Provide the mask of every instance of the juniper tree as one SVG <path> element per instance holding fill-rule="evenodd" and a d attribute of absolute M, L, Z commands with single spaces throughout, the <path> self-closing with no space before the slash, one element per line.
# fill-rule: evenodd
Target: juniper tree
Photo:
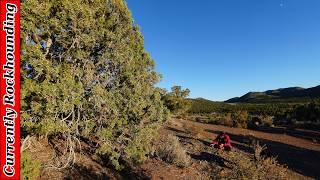
<path fill-rule="evenodd" d="M 155 64 L 149 54 L 145 51 L 143 37 L 138 27 L 134 24 L 130 13 L 124 1 L 120 0 L 27 0 L 22 3 L 21 22 L 21 34 L 22 44 L 21 59 L 22 63 L 21 72 L 21 90 L 22 126 L 29 133 L 42 136 L 53 136 L 58 134 L 75 138 L 83 137 L 92 138 L 98 138 L 99 142 L 97 153 L 107 156 L 119 169 L 118 159 L 121 155 L 139 162 L 145 158 L 152 138 L 144 138 L 150 134 L 153 134 L 160 123 L 166 119 L 166 110 L 161 100 L 160 91 L 153 86 L 159 81 L 160 77 L 154 69 Z"/>
<path fill-rule="evenodd" d="M 182 89 L 182 87 L 180 86 L 174 86 L 171 88 L 171 92 L 163 94 L 163 100 L 166 106 L 172 113 L 181 115 L 187 112 L 191 106 L 191 102 L 186 99 L 189 95 L 190 94 L 190 90 L 188 89 Z"/>

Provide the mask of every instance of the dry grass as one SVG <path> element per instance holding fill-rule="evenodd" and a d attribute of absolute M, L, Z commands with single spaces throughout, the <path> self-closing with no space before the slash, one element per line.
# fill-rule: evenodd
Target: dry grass
<path fill-rule="evenodd" d="M 170 127 L 171 125 L 171 127 L 175 127 L 182 128 L 183 127 L 182 123 L 177 121 L 177 119 L 169 119 L 171 120 L 167 121 L 167 125 Z"/>
<path fill-rule="evenodd" d="M 259 143 L 259 141 L 258 141 L 254 144 L 253 145 L 254 155 L 254 159 L 255 161 L 259 161 L 263 159 L 262 154 L 263 151 L 267 149 L 266 145 L 261 146 Z"/>
<path fill-rule="evenodd" d="M 231 113 L 227 113 L 227 114 L 219 119 L 219 124 L 224 125 L 229 127 L 233 127 L 234 125 L 232 117 L 232 114 Z"/>
<path fill-rule="evenodd" d="M 155 150 L 156 156 L 160 158 L 164 161 L 168 163 L 173 164 L 179 167 L 186 167 L 190 165 L 190 157 L 180 143 L 178 137 L 177 137 L 170 134 L 164 138 L 162 142 L 156 145 L 156 149 Z"/>
<path fill-rule="evenodd" d="M 228 166 L 230 166 L 232 170 L 224 175 L 226 176 L 220 178 L 227 179 L 283 179 L 288 179 L 288 173 L 286 168 L 278 163 L 275 158 L 271 157 L 265 157 L 260 154 L 266 149 L 266 146 L 262 146 L 258 143 L 253 146 L 254 153 L 254 157 L 243 154 L 240 152 L 235 151 L 228 153 L 222 153 L 221 156 L 228 160 Z"/>
<path fill-rule="evenodd" d="M 202 167 L 201 172 L 209 173 L 210 179 L 241 179 L 255 179 L 259 180 L 265 179 L 276 180 L 291 179 L 295 179 L 293 175 L 289 174 L 288 170 L 283 166 L 279 164 L 275 158 L 271 157 L 265 157 L 260 154 L 266 147 L 264 146 L 256 145 L 254 151 L 258 155 L 254 155 L 244 154 L 243 152 L 236 150 L 228 152 L 221 151 L 215 152 L 215 158 L 218 160 L 215 162 L 210 162 L 206 161 L 202 163 Z"/>
<path fill-rule="evenodd" d="M 272 121 L 274 121 L 274 117 L 272 116 L 261 116 L 260 119 L 261 117 L 261 121 L 264 126 L 271 127 L 272 126 L 274 122 Z"/>

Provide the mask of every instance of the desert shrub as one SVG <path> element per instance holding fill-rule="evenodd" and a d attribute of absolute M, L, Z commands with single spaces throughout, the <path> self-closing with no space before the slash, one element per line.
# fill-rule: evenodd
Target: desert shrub
<path fill-rule="evenodd" d="M 153 60 L 144 48 L 143 37 L 138 27 L 134 24 L 133 20 L 124 0 L 97 0 L 93 1 L 81 0 L 30 0 L 22 2 L 21 23 L 21 121 L 22 128 L 28 133 L 40 136 L 53 137 L 58 135 L 76 142 L 83 137 L 99 142 L 96 149 L 98 154 L 108 156 L 111 163 L 119 167 L 118 160 L 122 157 L 130 160 L 139 161 L 144 159 L 150 139 L 142 137 L 147 128 L 154 131 L 157 124 L 165 121 L 168 113 L 161 99 L 161 90 L 154 86 L 161 79 L 155 70 Z"/>
<path fill-rule="evenodd" d="M 254 129 L 259 128 L 257 127 L 261 126 L 262 123 L 260 118 L 256 116 L 253 117 L 252 117 L 248 120 L 247 124 L 247 128 Z"/>
<path fill-rule="evenodd" d="M 275 124 L 280 125 L 284 125 L 288 126 L 305 128 L 312 129 L 316 129 L 319 127 L 320 121 L 320 106 L 319 102 L 315 102 L 301 105 L 297 105 L 292 109 L 286 111 L 286 112 L 275 117 Z"/>
<path fill-rule="evenodd" d="M 215 116 L 209 114 L 205 114 L 203 115 L 195 115 L 187 117 L 187 119 L 193 121 L 203 123 L 216 124 L 218 123 L 214 121 L 218 121 L 218 118 L 215 118 Z"/>
<path fill-rule="evenodd" d="M 227 114 L 219 119 L 218 123 L 221 125 L 230 126 L 228 127 L 233 127 L 234 123 L 233 122 L 232 115 L 231 113 L 227 113 Z"/>
<path fill-rule="evenodd" d="M 239 111 L 235 112 L 232 116 L 233 122 L 233 126 L 236 127 L 247 128 L 247 123 L 249 119 L 249 115 L 247 111 Z"/>
<path fill-rule="evenodd" d="M 157 157 L 158 157 L 165 161 L 165 162 L 173 164 L 178 166 L 179 167 L 185 167 L 189 165 L 190 165 L 190 158 L 186 151 L 182 146 L 179 141 L 178 137 L 177 137 L 170 134 L 165 138 L 164 138 L 162 142 L 157 145 L 156 144 L 156 149 L 155 149 Z"/>
<path fill-rule="evenodd" d="M 298 121 L 307 121 L 316 122 L 320 122 L 320 104 L 315 103 L 311 103 L 309 104 L 298 106 L 292 111 L 291 116 L 293 118 L 297 120 Z"/>
<path fill-rule="evenodd" d="M 249 118 L 249 119 L 247 123 L 247 127 L 253 129 L 255 129 L 261 126 L 270 127 L 272 127 L 274 124 L 274 118 L 273 116 L 265 115 L 258 115 L 260 116 L 256 116 Z"/>
<path fill-rule="evenodd" d="M 261 146 L 259 143 L 259 141 L 255 142 L 254 141 L 252 148 L 253 146 L 254 155 L 254 159 L 255 161 L 259 161 L 263 159 L 262 154 L 262 152 L 266 150 L 266 148 L 267 150 L 266 145 Z"/>
<path fill-rule="evenodd" d="M 221 114 L 216 113 L 213 113 L 209 114 L 205 117 L 208 117 L 206 119 L 206 123 L 213 124 L 219 124 L 219 119 L 221 118 Z"/>
<path fill-rule="evenodd" d="M 275 158 L 271 157 L 267 157 L 263 155 L 264 151 L 266 150 L 266 146 L 261 146 L 258 141 L 252 140 L 248 143 L 252 149 L 253 154 L 246 154 L 240 151 L 236 150 L 228 152 L 219 151 L 216 155 L 224 159 L 224 165 L 229 168 L 216 168 L 219 166 L 211 166 L 210 173 L 213 173 L 212 179 L 280 179 L 278 180 L 286 179 L 290 179 L 289 174 L 286 167 L 279 164 Z"/>
<path fill-rule="evenodd" d="M 41 163 L 34 159 L 32 159 L 31 153 L 26 151 L 23 151 L 21 155 L 21 179 L 26 180 L 33 180 L 37 179 L 40 175 L 40 173 Z"/>
<path fill-rule="evenodd" d="M 228 179 L 282 179 L 286 179 L 287 175 L 287 171 L 286 168 L 277 163 L 276 159 L 274 158 L 267 158 L 260 155 L 259 154 L 259 159 L 253 159 L 249 156 L 236 151 L 232 151 L 234 152 L 230 152 L 224 157 L 229 161 L 228 165 L 232 167 L 231 168 L 230 172 L 225 174 L 225 177 L 221 177 L 219 178 Z M 258 154 L 258 151 L 254 151 L 257 152 Z"/>
<path fill-rule="evenodd" d="M 236 111 L 238 112 L 230 113 L 232 112 L 227 113 L 224 115 L 220 117 L 216 115 L 216 118 L 214 118 L 215 120 L 213 121 L 212 122 L 216 124 L 223 125 L 231 127 L 236 127 L 247 128 L 247 124 L 249 120 L 249 115 L 247 111 Z M 216 120 L 217 118 L 219 120 Z"/>
<path fill-rule="evenodd" d="M 270 127 L 273 125 L 273 121 L 274 117 L 273 116 L 263 115 L 265 116 L 260 116 L 261 122 L 263 126 Z"/>

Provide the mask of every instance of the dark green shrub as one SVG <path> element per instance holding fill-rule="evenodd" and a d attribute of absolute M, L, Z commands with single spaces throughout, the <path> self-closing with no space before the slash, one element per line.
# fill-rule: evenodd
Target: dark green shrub
<path fill-rule="evenodd" d="M 58 134 L 76 141 L 82 137 L 98 139 L 99 143 L 96 151 L 101 155 L 107 155 L 112 163 L 118 167 L 118 158 L 123 157 L 130 160 L 139 161 L 144 159 L 150 139 L 141 138 L 141 134 L 145 134 L 146 128 L 150 131 L 154 131 L 157 125 L 166 120 L 167 112 L 161 99 L 161 91 L 154 86 L 160 79 L 154 68 L 154 62 L 144 48 L 143 37 L 138 27 L 134 24 L 133 20 L 124 0 L 96 0 L 92 1 L 86 0 L 30 0 L 22 2 L 21 21 L 21 59 L 22 63 L 21 72 L 21 126 L 27 133 L 41 136 L 52 137 Z M 139 142 L 136 147 L 130 142 Z"/>

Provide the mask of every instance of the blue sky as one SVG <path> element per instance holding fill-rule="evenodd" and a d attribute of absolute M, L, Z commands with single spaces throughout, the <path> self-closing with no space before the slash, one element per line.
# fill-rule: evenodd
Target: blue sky
<path fill-rule="evenodd" d="M 320 0 L 126 0 L 133 15 L 135 22 L 141 29 L 145 39 L 145 47 L 155 61 L 157 71 L 161 73 L 164 79 L 157 85 L 167 89 L 174 85 L 180 85 L 191 90 L 191 97 L 202 97 L 214 100 L 223 100 L 242 95 L 250 91 L 261 91 L 278 88 L 295 86 L 308 87 L 320 85 Z"/>

